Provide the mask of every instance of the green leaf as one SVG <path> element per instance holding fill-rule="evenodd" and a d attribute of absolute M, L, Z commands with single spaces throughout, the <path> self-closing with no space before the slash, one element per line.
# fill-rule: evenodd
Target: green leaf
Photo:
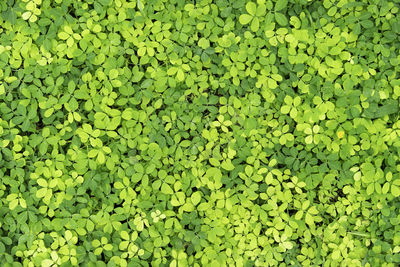
<path fill-rule="evenodd" d="M 109 251 L 113 249 L 113 245 L 111 244 L 106 244 L 104 247 L 105 250 Z"/>
<path fill-rule="evenodd" d="M 367 190 L 366 191 L 368 195 L 371 195 L 374 191 L 374 183 L 371 183 L 367 186 Z"/>
<path fill-rule="evenodd" d="M 15 200 L 10 201 L 9 205 L 9 209 L 12 210 L 14 210 L 18 205 L 19 200 L 17 199 L 13 199 Z"/>
<path fill-rule="evenodd" d="M 210 47 L 210 43 L 208 39 L 205 38 L 201 38 L 198 42 L 198 46 L 202 48 L 203 49 L 208 49 L 206 48 Z"/>
<path fill-rule="evenodd" d="M 178 81 L 180 82 L 184 81 L 184 76 L 185 78 L 184 73 L 182 70 L 183 69 L 178 69 L 177 72 L 177 76 L 176 76 Z"/>
<path fill-rule="evenodd" d="M 89 232 L 92 232 L 94 229 L 94 224 L 91 220 L 87 220 L 86 227 Z"/>
<path fill-rule="evenodd" d="M 176 72 L 177 74 L 178 68 L 176 67 L 171 67 L 167 70 L 167 74 L 170 76 L 174 75 Z"/>
<path fill-rule="evenodd" d="M 281 111 L 282 114 L 288 114 L 290 112 L 291 108 L 291 107 L 287 105 L 283 105 L 285 106 L 282 106 L 280 111 Z"/>
<path fill-rule="evenodd" d="M 104 164 L 106 159 L 104 153 L 102 151 L 98 151 L 97 160 L 98 163 L 100 164 Z"/>
<path fill-rule="evenodd" d="M 396 185 L 393 185 L 392 183 L 391 190 L 391 194 L 395 197 L 399 197 L 400 195 L 400 187 Z"/>
<path fill-rule="evenodd" d="M 126 187 L 122 184 L 124 183 L 122 183 L 118 181 L 114 183 L 114 186 L 115 188 L 120 190 L 121 189 L 125 188 Z"/>
<path fill-rule="evenodd" d="M 259 27 L 259 20 L 256 16 L 252 21 L 251 26 L 252 27 L 250 27 L 253 32 L 254 32 L 258 31 Z"/>
<path fill-rule="evenodd" d="M 68 38 L 66 42 L 68 46 L 68 47 L 72 47 L 74 43 L 74 40 L 72 36 Z"/>
<path fill-rule="evenodd" d="M 332 259 L 335 260 L 339 260 L 341 258 L 341 254 L 340 250 L 334 250 L 332 254 Z"/>
<path fill-rule="evenodd" d="M 281 14 L 283 13 L 276 12 L 275 15 L 275 19 L 277 23 L 281 26 L 286 26 L 288 22 L 288 21 L 285 15 Z"/>
<path fill-rule="evenodd" d="M 191 196 L 191 200 L 192 204 L 196 206 L 196 205 L 200 203 L 201 199 L 201 193 L 198 191 L 194 192 Z"/>
<path fill-rule="evenodd" d="M 40 185 L 42 187 L 47 187 L 48 185 L 47 181 L 45 179 L 41 178 L 40 177 L 37 181 L 38 185 Z"/>
<path fill-rule="evenodd" d="M 309 225 L 314 225 L 314 218 L 307 212 L 305 216 L 305 222 Z"/>
<path fill-rule="evenodd" d="M 257 6 L 256 16 L 259 17 L 264 17 L 266 14 L 266 6 L 265 4 L 261 4 Z"/>
<path fill-rule="evenodd" d="M 97 156 L 99 151 L 97 149 L 93 149 L 88 152 L 88 156 L 89 158 L 93 158 Z"/>
<path fill-rule="evenodd" d="M 275 11 L 279 11 L 283 9 L 287 6 L 288 2 L 288 0 L 278 0 L 275 5 Z"/>
<path fill-rule="evenodd" d="M 51 108 L 47 109 L 44 113 L 44 117 L 48 118 L 49 117 L 53 114 L 54 108 Z"/>
<path fill-rule="evenodd" d="M 117 129 L 117 128 L 120 124 L 121 120 L 121 117 L 120 116 L 112 118 L 109 124 L 107 124 L 107 130 L 112 130 L 110 131 Z"/>
<path fill-rule="evenodd" d="M 232 163 L 230 159 L 228 159 L 226 160 L 221 163 L 221 167 L 226 170 L 229 171 L 231 171 L 235 169 L 235 167 Z"/>
<path fill-rule="evenodd" d="M 47 188 L 43 188 L 39 189 L 36 193 L 36 197 L 39 198 L 43 198 L 47 193 Z"/>
<path fill-rule="evenodd" d="M 253 17 L 247 14 L 242 14 L 239 18 L 239 20 L 240 24 L 245 25 L 249 23 L 250 23 L 250 22 L 253 18 Z"/>
<path fill-rule="evenodd" d="M 6 94 L 5 93 L 5 88 L 3 84 L 0 84 L 0 95 Z"/>
<path fill-rule="evenodd" d="M 103 248 L 99 247 L 101 248 L 96 248 L 93 253 L 96 255 L 100 255 L 103 251 Z"/>
<path fill-rule="evenodd" d="M 253 168 L 251 166 L 247 165 L 245 168 L 245 172 L 248 177 L 250 177 L 253 173 Z"/>
<path fill-rule="evenodd" d="M 214 158 L 210 158 L 209 160 L 211 165 L 218 167 L 220 164 L 219 160 L 218 160 Z"/>
<path fill-rule="evenodd" d="M 117 78 L 119 74 L 118 75 L 118 70 L 114 69 L 111 69 L 109 75 L 109 77 L 112 81 L 112 79 L 116 79 Z"/>
<path fill-rule="evenodd" d="M 163 183 L 161 187 L 161 192 L 165 194 L 169 194 L 170 195 L 174 193 L 174 192 L 170 186 L 166 183 Z"/>
<path fill-rule="evenodd" d="M 255 16 L 257 9 L 257 5 L 253 2 L 248 2 L 246 5 L 246 9 L 249 14 L 253 16 Z"/>
<path fill-rule="evenodd" d="M 305 142 L 307 144 L 312 144 L 313 142 L 313 136 L 311 135 L 307 136 L 306 135 Z"/>
<path fill-rule="evenodd" d="M 290 242 L 282 242 L 283 247 L 289 250 L 293 248 L 293 244 Z"/>
<path fill-rule="evenodd" d="M 60 32 L 59 34 L 58 32 L 58 37 L 62 40 L 66 40 L 71 36 L 65 32 Z"/>
<path fill-rule="evenodd" d="M 378 109 L 375 114 L 375 117 L 377 118 L 384 117 L 382 116 L 393 114 L 398 112 L 399 110 L 399 105 L 397 101 L 389 101 L 388 103 L 378 108 Z"/>

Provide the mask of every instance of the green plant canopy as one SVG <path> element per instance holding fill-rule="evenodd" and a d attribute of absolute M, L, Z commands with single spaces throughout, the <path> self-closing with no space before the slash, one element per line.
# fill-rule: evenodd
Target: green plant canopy
<path fill-rule="evenodd" d="M 125 0 L 1 0 L 0 5 L 0 267 L 100 266 L 242 267 L 259 266 L 400 266 L 400 138 L 399 106 L 400 88 L 400 4 L 399 0 Z"/>

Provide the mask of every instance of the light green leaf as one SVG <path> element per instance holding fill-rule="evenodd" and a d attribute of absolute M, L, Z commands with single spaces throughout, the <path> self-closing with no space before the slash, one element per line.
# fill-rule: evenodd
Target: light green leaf
<path fill-rule="evenodd" d="M 12 210 L 14 210 L 18 205 L 18 201 L 19 203 L 18 199 L 13 199 L 15 200 L 10 201 L 9 205 L 9 209 Z"/>
<path fill-rule="evenodd" d="M 115 188 L 120 190 L 121 189 L 125 188 L 126 187 L 122 184 L 124 183 L 122 183 L 118 181 L 114 183 L 114 186 Z"/>
<path fill-rule="evenodd" d="M 288 114 L 290 111 L 291 107 L 287 105 L 283 105 L 285 106 L 282 106 L 280 111 L 281 111 L 282 114 Z"/>
<path fill-rule="evenodd" d="M 100 255 L 102 253 L 103 249 L 104 248 L 98 247 L 100 248 L 96 248 L 93 253 L 96 255 Z"/>
<path fill-rule="evenodd" d="M 394 197 L 399 197 L 400 195 L 400 187 L 396 185 L 394 185 L 392 184 L 391 188 L 391 192 Z"/>
<path fill-rule="evenodd" d="M 305 139 L 305 143 L 308 144 L 312 144 L 313 142 L 313 136 L 311 135 L 307 136 Z"/>
<path fill-rule="evenodd" d="M 259 20 L 256 16 L 252 21 L 251 26 L 252 27 L 250 27 L 253 32 L 257 32 L 259 28 Z"/>
<path fill-rule="evenodd" d="M 184 81 L 184 76 L 185 78 L 184 73 L 182 70 L 183 69 L 178 69 L 177 74 L 176 76 L 178 81 L 180 82 Z"/>
<path fill-rule="evenodd" d="M 177 73 L 178 69 L 177 67 L 172 67 L 167 70 L 167 74 L 170 76 L 175 75 L 173 74 Z"/>
<path fill-rule="evenodd" d="M 239 18 L 239 20 L 240 24 L 245 25 L 249 23 L 250 23 L 250 22 L 253 18 L 253 17 L 247 14 L 242 14 Z"/>
<path fill-rule="evenodd" d="M 74 43 L 74 40 L 72 36 L 68 38 L 66 42 L 69 47 L 72 47 Z"/>
<path fill-rule="evenodd" d="M 210 45 L 210 44 L 209 40 L 205 38 L 201 38 L 198 42 L 198 46 L 202 48 L 203 49 L 207 49 Z"/>
<path fill-rule="evenodd" d="M 310 213 L 309 215 L 308 211 L 305 216 L 305 222 L 309 225 L 314 225 L 314 219 Z"/>
<path fill-rule="evenodd" d="M 91 158 L 93 158 L 97 156 L 98 152 L 98 150 L 96 149 L 91 149 L 88 153 L 88 157 Z"/>
<path fill-rule="evenodd" d="M 292 242 L 286 241 L 284 242 L 282 242 L 283 247 L 289 250 L 293 248 L 293 246 Z"/>
<path fill-rule="evenodd" d="M 97 160 L 98 163 L 100 164 L 104 164 L 106 159 L 105 160 L 105 156 L 103 152 L 102 151 L 98 151 Z"/>
<path fill-rule="evenodd" d="M 332 259 L 335 260 L 339 260 L 341 258 L 341 254 L 340 250 L 334 250 L 332 254 Z"/>
<path fill-rule="evenodd" d="M 221 167 L 226 170 L 228 171 L 232 171 L 235 167 L 232 163 L 230 159 L 229 159 L 225 160 L 225 161 L 221 163 Z"/>
<path fill-rule="evenodd" d="M 53 114 L 54 110 L 54 108 L 51 108 L 47 109 L 44 113 L 44 117 L 48 118 L 49 117 Z"/>
<path fill-rule="evenodd" d="M 111 244 L 106 244 L 104 247 L 105 250 L 109 251 L 113 249 L 113 245 Z"/>
<path fill-rule="evenodd" d="M 166 183 L 163 183 L 161 187 L 161 192 L 165 194 L 173 194 L 174 192 L 170 186 Z"/>
<path fill-rule="evenodd" d="M 31 16 L 32 15 L 31 11 L 27 11 L 22 14 L 22 18 L 25 20 L 28 20 Z"/>
<path fill-rule="evenodd" d="M 257 5 L 253 2 L 248 2 L 246 5 L 246 9 L 249 14 L 253 16 L 255 16 L 257 9 Z"/>
<path fill-rule="evenodd" d="M 199 202 L 200 204 L 201 198 L 201 193 L 198 191 L 194 192 L 191 196 L 191 200 L 193 204 L 194 205 L 196 206 Z"/>
<path fill-rule="evenodd" d="M 251 166 L 247 165 L 245 168 L 245 172 L 248 177 L 250 177 L 253 173 L 253 168 Z"/>
<path fill-rule="evenodd" d="M 211 165 L 214 165 L 212 166 L 218 167 L 220 164 L 219 160 L 218 160 L 215 158 L 210 158 L 209 160 Z"/>
<path fill-rule="evenodd" d="M 42 187 L 47 187 L 48 185 L 47 181 L 45 179 L 41 178 L 40 177 L 37 181 L 38 185 L 40 185 Z"/>
<path fill-rule="evenodd" d="M 367 190 L 366 191 L 368 195 L 371 195 L 374 191 L 374 183 L 371 183 L 367 186 Z"/>
<path fill-rule="evenodd" d="M 71 36 L 65 32 L 60 32 L 59 31 L 58 36 L 61 40 L 66 40 Z"/>
<path fill-rule="evenodd" d="M 43 188 L 39 189 L 36 193 L 36 197 L 39 198 L 43 198 L 46 194 L 47 192 L 47 188 Z"/>
<path fill-rule="evenodd" d="M 118 70 L 116 69 L 111 69 L 109 73 L 109 78 L 111 79 L 115 79 L 117 78 L 119 74 L 118 75 Z"/>

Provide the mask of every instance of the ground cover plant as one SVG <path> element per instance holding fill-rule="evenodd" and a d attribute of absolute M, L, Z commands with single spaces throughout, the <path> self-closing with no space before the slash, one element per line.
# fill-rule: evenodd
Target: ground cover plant
<path fill-rule="evenodd" d="M 299 0 L 198 0 L 3 0 L 0 4 L 0 264 L 6 266 L 348 266 L 400 266 L 400 133 L 399 110 L 400 84 L 399 0 L 327 0 L 321 1 Z"/>

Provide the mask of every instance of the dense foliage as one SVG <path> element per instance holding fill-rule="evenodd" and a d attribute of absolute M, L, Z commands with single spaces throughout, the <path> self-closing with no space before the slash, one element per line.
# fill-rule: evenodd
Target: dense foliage
<path fill-rule="evenodd" d="M 2 0 L 0 6 L 0 266 L 278 266 L 398 266 L 400 262 L 400 133 L 399 110 L 400 82 L 399 0 L 276 0 L 198 0 Z"/>

